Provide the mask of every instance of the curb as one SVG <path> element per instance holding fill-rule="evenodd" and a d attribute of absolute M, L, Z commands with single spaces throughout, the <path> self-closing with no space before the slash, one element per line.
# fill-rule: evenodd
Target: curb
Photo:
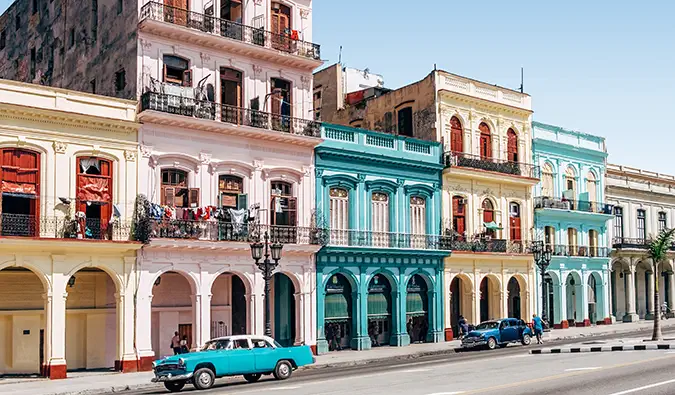
<path fill-rule="evenodd" d="M 599 352 L 631 351 L 646 351 L 675 349 L 675 343 L 659 343 L 657 344 L 648 344 L 626 345 L 589 346 L 581 347 L 562 347 L 546 349 L 532 350 L 529 353 L 533 355 L 546 354 L 576 353 Z"/>
<path fill-rule="evenodd" d="M 367 359 L 346 361 L 340 362 L 328 363 L 317 365 L 309 365 L 298 370 L 305 371 L 314 371 L 329 368 L 342 368 L 366 365 L 376 363 L 387 361 L 402 361 L 416 359 L 429 356 L 454 354 L 458 352 L 456 348 L 447 348 L 447 349 L 422 352 L 410 354 L 405 354 L 387 357 L 382 357 Z"/>

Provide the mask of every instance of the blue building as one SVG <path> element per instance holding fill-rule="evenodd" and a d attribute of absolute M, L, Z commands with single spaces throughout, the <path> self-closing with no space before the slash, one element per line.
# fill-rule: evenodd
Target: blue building
<path fill-rule="evenodd" d="M 613 218 L 612 207 L 604 203 L 605 173 L 607 154 L 604 138 L 533 121 L 533 148 L 534 162 L 542 167 L 541 183 L 535 187 L 534 200 L 536 237 L 552 250 L 552 259 L 545 277 L 544 293 L 547 297 L 545 316 L 557 328 L 611 323 L 609 307 L 609 253 L 607 231 L 608 221 Z M 538 299 L 540 312 L 542 302 L 540 293 Z M 536 289 L 541 293 L 541 284 Z"/>
<path fill-rule="evenodd" d="M 437 342 L 443 339 L 443 258 L 449 254 L 440 236 L 441 213 L 440 176 L 442 169 L 440 144 L 342 126 L 324 124 L 322 135 L 325 141 L 316 148 L 316 221 L 318 226 L 326 229 L 326 245 L 317 253 L 317 299 L 318 353 L 347 348 L 361 350 L 380 345 L 404 346 L 414 342 Z"/>

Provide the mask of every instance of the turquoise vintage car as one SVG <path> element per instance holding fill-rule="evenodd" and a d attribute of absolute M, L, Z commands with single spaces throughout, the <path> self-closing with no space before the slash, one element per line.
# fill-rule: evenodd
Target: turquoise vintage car
<path fill-rule="evenodd" d="M 169 391 L 174 392 L 181 391 L 186 384 L 191 383 L 198 389 L 207 389 L 212 387 L 216 378 L 241 375 L 250 383 L 258 381 L 262 375 L 272 375 L 279 380 L 284 380 L 289 378 L 294 370 L 299 367 L 312 364 L 315 360 L 310 348 L 306 346 L 283 347 L 270 337 L 241 335 L 218 338 L 209 341 L 198 351 L 169 357 L 153 362 L 153 368 L 155 375 L 152 382 L 162 382 Z"/>

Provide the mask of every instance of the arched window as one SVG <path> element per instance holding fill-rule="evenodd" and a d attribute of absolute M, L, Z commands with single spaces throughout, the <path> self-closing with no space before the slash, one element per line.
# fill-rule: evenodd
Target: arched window
<path fill-rule="evenodd" d="M 452 200 L 453 220 L 453 229 L 456 233 L 455 237 L 456 236 L 462 240 L 466 237 L 466 200 L 461 196 L 453 196 Z"/>
<path fill-rule="evenodd" d="M 572 166 L 566 168 L 565 175 L 565 184 L 566 192 L 571 195 L 571 200 L 577 200 L 576 192 L 577 188 L 576 187 L 576 172 Z"/>
<path fill-rule="evenodd" d="M 248 209 L 247 199 L 247 195 L 243 194 L 243 181 L 240 177 L 228 175 L 220 175 L 218 185 L 220 206 L 223 207 L 237 209 Z"/>
<path fill-rule="evenodd" d="M 460 120 L 455 116 L 453 116 L 450 121 L 451 131 L 451 151 L 454 152 L 460 152 L 460 153 L 464 151 L 463 144 L 463 129 Z"/>
<path fill-rule="evenodd" d="M 511 202 L 509 206 L 510 235 L 510 240 L 521 240 L 521 224 L 520 205 L 515 202 Z"/>
<path fill-rule="evenodd" d="M 486 198 L 482 201 L 483 219 L 483 224 L 486 229 L 486 235 L 493 237 L 495 236 L 495 231 L 499 228 L 495 221 L 495 215 L 494 206 L 491 200 Z"/>
<path fill-rule="evenodd" d="M 492 145 L 491 134 L 489 126 L 485 123 L 481 122 L 479 126 L 480 136 L 480 158 L 487 159 L 492 157 Z"/>
<path fill-rule="evenodd" d="M 349 240 L 348 234 L 349 224 L 349 191 L 342 188 L 331 188 L 329 191 L 330 216 L 331 244 L 340 245 L 347 245 Z"/>
<path fill-rule="evenodd" d="M 4 148 L 2 153 L 0 166 L 2 195 L 1 203 L 2 207 L 2 236 L 30 236 L 34 237 L 39 234 L 40 180 L 40 153 L 16 148 Z"/>
<path fill-rule="evenodd" d="M 595 257 L 598 256 L 598 232 L 595 230 L 589 230 L 589 247 L 590 251 L 589 252 L 591 257 Z"/>
<path fill-rule="evenodd" d="M 390 231 L 389 212 L 389 194 L 382 192 L 374 192 L 371 197 L 372 205 L 371 222 L 372 220 L 372 231 L 375 239 L 373 240 L 374 246 L 383 247 L 388 246 L 388 232 Z"/>
<path fill-rule="evenodd" d="M 418 196 L 410 196 L 410 210 L 411 232 L 414 235 L 422 235 L 426 234 L 426 199 L 422 197 Z"/>
<path fill-rule="evenodd" d="M 517 135 L 514 130 L 510 128 L 507 133 L 507 160 L 513 162 L 519 162 L 518 153 L 518 139 Z"/>
<path fill-rule="evenodd" d="M 577 246 L 578 245 L 577 240 L 577 230 L 574 228 L 568 228 L 567 234 L 568 236 L 568 246 L 569 250 L 568 254 L 571 256 L 576 256 L 578 255 Z"/>
<path fill-rule="evenodd" d="M 271 225 L 284 226 L 296 226 L 297 222 L 297 200 L 293 195 L 293 185 L 287 182 L 279 181 L 271 182 L 271 202 L 270 207 Z"/>
<path fill-rule="evenodd" d="M 108 160 L 95 157 L 78 157 L 77 162 L 77 210 L 85 215 L 86 221 L 86 229 L 84 229 L 83 237 L 99 239 L 104 235 L 113 212 L 112 203 L 112 188 L 113 184 L 112 173 L 112 162 Z"/>
<path fill-rule="evenodd" d="M 551 250 L 553 250 L 555 245 L 555 228 L 551 226 L 545 226 L 544 230 L 545 244 L 546 246 L 550 246 Z"/>
<path fill-rule="evenodd" d="M 547 161 L 542 168 L 542 197 L 554 197 L 554 181 L 553 168 Z"/>
<path fill-rule="evenodd" d="M 586 187 L 588 194 L 588 198 L 589 202 L 593 203 L 597 201 L 597 180 L 593 172 L 589 172 L 587 176 L 586 183 Z"/>
<path fill-rule="evenodd" d="M 183 208 L 195 207 L 199 207 L 199 188 L 188 188 L 188 180 L 186 171 L 171 168 L 162 170 L 161 196 L 161 204 L 171 206 Z"/>

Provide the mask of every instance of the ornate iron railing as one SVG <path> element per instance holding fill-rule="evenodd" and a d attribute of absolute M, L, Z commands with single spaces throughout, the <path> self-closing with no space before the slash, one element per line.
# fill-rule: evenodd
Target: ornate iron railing
<path fill-rule="evenodd" d="M 320 45 L 293 38 L 293 32 L 289 30 L 288 34 L 279 34 L 220 18 L 162 4 L 158 2 L 147 2 L 140 11 L 140 21 L 147 19 L 169 23 L 234 40 L 261 47 L 273 49 L 314 60 L 320 60 Z"/>
<path fill-rule="evenodd" d="M 450 239 L 444 236 L 385 232 L 378 232 L 355 230 L 325 230 L 326 245 L 333 246 L 364 247 L 393 248 L 426 250 L 450 250 Z"/>
<path fill-rule="evenodd" d="M 464 240 L 461 238 L 454 238 L 451 243 L 451 248 L 453 251 L 472 252 L 506 253 L 513 254 L 526 254 L 530 253 L 531 242 L 522 240 L 487 239 L 469 240 Z"/>
<path fill-rule="evenodd" d="M 298 135 L 317 137 L 321 137 L 321 122 L 296 118 L 288 116 L 226 105 L 208 101 L 196 100 L 194 98 L 171 95 L 153 92 L 145 92 L 141 98 L 141 111 L 150 110 L 196 118 L 226 122 L 233 124 Z"/>
<path fill-rule="evenodd" d="M 284 244 L 304 244 L 323 245 L 325 241 L 325 235 L 323 231 L 315 228 L 288 226 L 280 226 L 245 224 L 215 221 L 176 220 L 168 219 L 153 219 L 150 239 L 185 239 L 213 241 L 251 242 L 260 240 L 263 233 L 268 232 L 272 241 Z"/>
<path fill-rule="evenodd" d="M 650 240 L 646 238 L 633 238 L 615 237 L 612 241 L 613 248 L 618 249 L 647 249 L 649 245 Z M 674 242 L 669 249 L 675 251 L 675 243 Z"/>
<path fill-rule="evenodd" d="M 0 218 L 0 236 L 66 239 L 110 240 L 115 241 L 129 241 L 132 225 L 131 221 L 123 220 L 116 220 L 112 222 L 93 218 L 84 218 L 80 220 L 65 217 L 43 216 L 39 217 L 21 214 L 1 213 Z"/>
<path fill-rule="evenodd" d="M 579 257 L 601 257 L 605 258 L 609 256 L 610 249 L 606 247 L 602 247 L 570 245 L 556 245 L 552 247 L 552 256 Z"/>
<path fill-rule="evenodd" d="M 598 202 L 593 202 L 578 200 L 571 200 L 559 198 L 543 197 L 535 197 L 534 202 L 534 209 L 559 209 L 577 211 L 606 214 L 613 214 L 614 205 Z"/>
<path fill-rule="evenodd" d="M 540 178 L 540 168 L 539 166 L 526 163 L 514 162 L 492 158 L 478 156 L 461 152 L 446 152 L 444 155 L 444 163 L 446 167 L 465 167 L 506 174 L 531 178 Z"/>

